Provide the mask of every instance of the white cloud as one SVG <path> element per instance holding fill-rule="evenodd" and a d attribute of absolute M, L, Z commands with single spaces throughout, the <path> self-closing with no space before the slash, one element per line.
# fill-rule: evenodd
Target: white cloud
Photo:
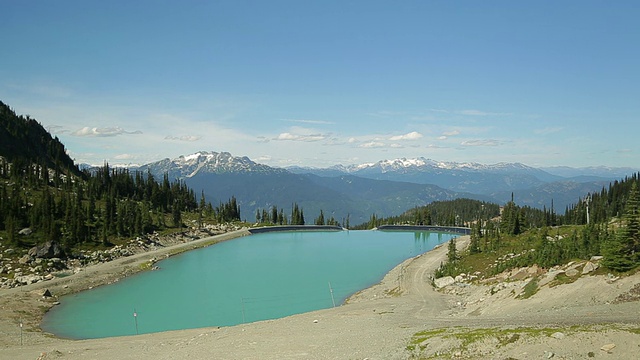
<path fill-rule="evenodd" d="M 192 135 L 174 136 L 169 135 L 165 137 L 165 140 L 169 140 L 182 141 L 191 142 L 200 140 L 203 137 L 196 135 Z"/>
<path fill-rule="evenodd" d="M 297 134 L 287 132 L 279 134 L 276 138 L 272 140 L 281 141 L 294 141 L 313 142 L 320 141 L 326 139 L 326 136 L 321 134 L 311 134 L 307 135 Z"/>
<path fill-rule="evenodd" d="M 68 130 L 64 129 L 64 127 L 60 125 L 50 125 L 46 128 L 48 132 L 54 135 L 68 133 Z"/>
<path fill-rule="evenodd" d="M 443 135 L 441 136 L 440 136 L 436 139 L 441 140 L 445 140 L 449 137 L 447 136 Z"/>
<path fill-rule="evenodd" d="M 334 125 L 335 123 L 336 122 L 332 122 L 323 120 L 318 120 L 298 119 L 282 119 L 285 121 L 299 123 L 309 124 L 328 125 Z"/>
<path fill-rule="evenodd" d="M 127 131 L 119 127 L 112 127 L 100 128 L 94 127 L 92 128 L 88 127 L 84 127 L 72 133 L 70 135 L 85 137 L 111 137 L 120 135 L 131 134 L 142 134 L 142 131 Z"/>
<path fill-rule="evenodd" d="M 371 142 L 364 143 L 358 146 L 358 147 L 363 148 L 380 148 L 385 147 L 385 144 L 381 142 L 373 141 L 369 141 Z"/>
<path fill-rule="evenodd" d="M 451 130 L 453 131 L 444 132 L 443 135 L 447 137 L 450 136 L 455 136 L 460 134 L 460 131 L 456 130 Z"/>
<path fill-rule="evenodd" d="M 120 154 L 115 156 L 115 159 L 120 160 L 131 160 L 136 158 L 136 156 L 131 154 Z"/>
<path fill-rule="evenodd" d="M 462 142 L 461 145 L 464 146 L 472 147 L 479 146 L 496 146 L 500 145 L 500 141 L 493 139 L 479 139 L 477 140 L 470 140 Z"/>
<path fill-rule="evenodd" d="M 268 155 L 261 155 L 255 160 L 258 162 L 268 162 L 272 160 L 272 156 Z"/>
<path fill-rule="evenodd" d="M 391 136 L 389 140 L 393 141 L 412 140 L 416 140 L 422 138 L 423 136 L 421 133 L 414 131 L 403 135 Z"/>

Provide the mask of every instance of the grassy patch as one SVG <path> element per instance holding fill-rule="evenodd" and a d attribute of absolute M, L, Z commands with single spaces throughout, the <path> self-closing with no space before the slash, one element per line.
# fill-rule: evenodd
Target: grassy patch
<path fill-rule="evenodd" d="M 460 327 L 431 329 L 415 333 L 406 348 L 413 353 L 415 357 L 421 359 L 444 358 L 450 358 L 454 352 L 463 352 L 468 351 L 473 344 L 482 341 L 491 341 L 497 348 L 517 343 L 520 339 L 533 338 L 548 337 L 557 332 L 561 332 L 567 335 L 585 332 L 600 332 L 609 330 L 622 331 L 640 335 L 640 327 L 630 327 L 612 324 L 601 325 L 576 325 L 568 327 L 556 328 L 546 328 L 526 327 L 510 329 L 490 328 L 477 328 L 473 329 Z M 454 339 L 459 341 L 452 342 L 451 348 L 431 354 L 424 352 L 428 349 L 428 345 L 425 341 L 432 339 L 436 342 L 437 338 L 444 339 Z"/>
<path fill-rule="evenodd" d="M 410 342 L 407 346 L 407 350 L 413 351 L 422 343 L 426 340 L 434 337 L 439 336 L 448 331 L 448 329 L 442 328 L 441 329 L 427 330 L 421 331 L 414 334 Z"/>
<path fill-rule="evenodd" d="M 520 296 L 521 299 L 525 299 L 529 298 L 535 294 L 538 290 L 538 281 L 537 277 L 535 278 L 534 278 L 526 284 L 523 290 L 523 292 Z"/>
<path fill-rule="evenodd" d="M 398 296 L 402 295 L 402 291 L 399 286 L 388 290 L 385 290 L 385 294 L 392 297 L 400 297 Z"/>
<path fill-rule="evenodd" d="M 555 276 L 554 280 L 549 283 L 549 287 L 552 287 L 565 284 L 569 284 L 575 282 L 579 277 L 580 276 L 570 277 L 563 273 L 562 273 Z"/>

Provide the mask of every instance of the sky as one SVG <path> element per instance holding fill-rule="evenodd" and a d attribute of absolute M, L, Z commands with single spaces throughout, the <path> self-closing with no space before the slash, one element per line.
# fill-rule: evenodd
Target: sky
<path fill-rule="evenodd" d="M 367 163 L 387 159 L 422 157 L 439 161 L 484 163 L 517 162 L 536 167 L 559 166 L 603 166 L 640 168 L 640 1 L 332 1 L 172 1 L 0 0 L 0 99 L 19 114 L 31 116 L 62 141 L 76 163 L 142 164 L 202 151 L 228 152 L 276 167 L 299 166 L 321 167 Z"/>

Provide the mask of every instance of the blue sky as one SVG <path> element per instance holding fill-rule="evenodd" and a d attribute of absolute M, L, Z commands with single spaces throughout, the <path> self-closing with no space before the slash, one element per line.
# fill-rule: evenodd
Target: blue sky
<path fill-rule="evenodd" d="M 72 157 L 80 163 L 140 164 L 200 151 L 226 151 L 274 166 L 354 164 L 402 157 L 478 163 L 519 162 L 532 166 L 623 166 L 640 168 L 640 7 L 639 1 L 237 1 L 0 1 L 1 17 L 0 98 L 18 113 L 32 116 L 63 141 Z"/>

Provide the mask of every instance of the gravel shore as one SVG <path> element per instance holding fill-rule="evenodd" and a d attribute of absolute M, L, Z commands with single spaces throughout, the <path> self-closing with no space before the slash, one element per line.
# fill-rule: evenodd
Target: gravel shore
<path fill-rule="evenodd" d="M 245 235 L 246 229 L 122 259 L 87 268 L 75 275 L 14 289 L 0 291 L 0 359 L 338 359 L 405 359 L 418 358 L 513 359 L 553 358 L 560 359 L 636 359 L 640 349 L 640 303 L 634 295 L 640 281 L 638 274 L 609 282 L 602 276 L 584 276 L 570 284 L 542 288 L 530 299 L 518 300 L 506 292 L 493 294 L 489 285 L 469 285 L 437 292 L 430 283 L 433 272 L 446 258 L 447 246 L 442 246 L 404 262 L 389 272 L 379 284 L 355 294 L 342 306 L 271 320 L 220 328 L 203 328 L 105 339 L 77 340 L 60 339 L 40 331 L 39 326 L 42 315 L 56 301 L 55 297 L 111 282 L 140 270 L 147 262 L 178 252 Z M 43 299 L 40 293 L 46 287 L 55 296 L 51 299 Z M 461 249 L 468 244 L 468 236 L 463 236 L 456 242 Z M 616 302 L 620 297 L 628 300 Z"/>

